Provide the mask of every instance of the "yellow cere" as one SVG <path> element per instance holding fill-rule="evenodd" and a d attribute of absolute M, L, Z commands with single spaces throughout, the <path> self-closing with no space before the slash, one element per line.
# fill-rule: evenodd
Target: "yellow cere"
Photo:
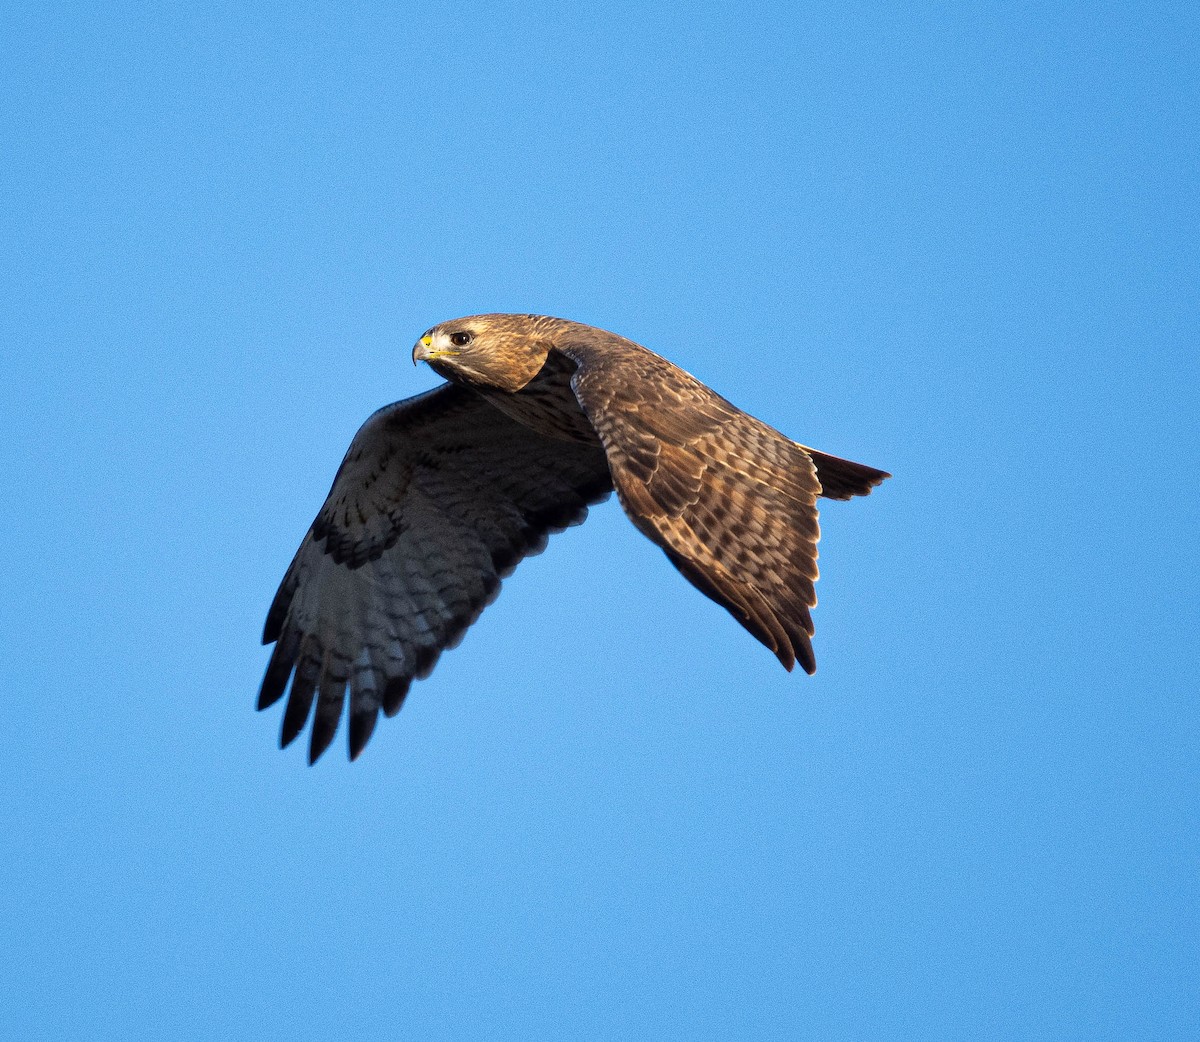
<path fill-rule="evenodd" d="M 432 341 L 432 337 L 427 334 L 421 338 L 421 343 L 427 347 L 431 346 Z"/>

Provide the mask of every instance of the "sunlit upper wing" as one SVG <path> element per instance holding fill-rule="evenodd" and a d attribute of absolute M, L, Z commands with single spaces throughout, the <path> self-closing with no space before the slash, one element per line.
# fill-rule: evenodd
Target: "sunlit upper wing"
<path fill-rule="evenodd" d="M 888 475 L 883 472 L 808 450 L 737 408 L 678 367 L 635 345 L 618 351 L 571 345 L 561 349 L 579 364 L 571 385 L 604 444 L 619 501 L 637 527 L 664 550 L 670 560 L 696 587 L 726 608 L 790 670 L 797 660 L 808 673 L 815 670 L 810 609 L 816 602 L 818 522 L 816 501 L 822 490 L 814 455 L 830 466 L 831 493 L 839 499 L 864 493 Z"/>

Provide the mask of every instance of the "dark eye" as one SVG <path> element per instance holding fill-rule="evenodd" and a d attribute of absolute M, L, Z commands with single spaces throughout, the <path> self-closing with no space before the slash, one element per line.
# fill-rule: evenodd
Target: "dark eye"
<path fill-rule="evenodd" d="M 462 331 L 451 333 L 449 339 L 451 344 L 457 347 L 462 347 L 467 345 L 471 342 L 473 338 L 471 333 Z"/>

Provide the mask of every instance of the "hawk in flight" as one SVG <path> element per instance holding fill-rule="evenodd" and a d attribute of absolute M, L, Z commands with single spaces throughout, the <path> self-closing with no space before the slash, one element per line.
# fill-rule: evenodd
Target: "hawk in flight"
<path fill-rule="evenodd" d="M 544 549 L 548 535 L 583 521 L 589 507 L 615 491 L 624 512 L 694 586 L 724 607 L 790 671 L 797 660 L 808 673 L 815 671 L 810 608 L 816 604 L 818 495 L 841 500 L 868 493 L 889 474 L 799 445 L 730 403 L 689 374 L 634 342 L 588 325 L 542 316 L 491 313 L 438 324 L 421 337 L 412 353 L 450 383 L 375 412 L 358 432 L 270 607 L 262 641 L 275 645 L 259 694 L 259 710 L 276 703 L 291 683 L 280 744 L 293 742 L 312 716 L 309 761 L 316 761 L 333 739 L 349 692 L 349 758 L 357 758 L 373 732 L 379 713 L 398 713 L 413 679 L 428 676 L 442 651 L 456 644 L 521 560 Z"/>

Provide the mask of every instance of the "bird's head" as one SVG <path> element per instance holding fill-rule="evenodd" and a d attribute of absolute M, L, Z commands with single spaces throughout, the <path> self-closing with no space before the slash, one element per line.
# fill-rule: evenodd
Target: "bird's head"
<path fill-rule="evenodd" d="M 555 325 L 567 325 L 555 319 L 529 315 L 485 314 L 440 323 L 426 332 L 415 345 L 412 355 L 414 362 L 425 361 L 441 376 L 455 382 L 498 389 L 513 393 L 522 389 L 541 369 L 554 342 Z"/>

